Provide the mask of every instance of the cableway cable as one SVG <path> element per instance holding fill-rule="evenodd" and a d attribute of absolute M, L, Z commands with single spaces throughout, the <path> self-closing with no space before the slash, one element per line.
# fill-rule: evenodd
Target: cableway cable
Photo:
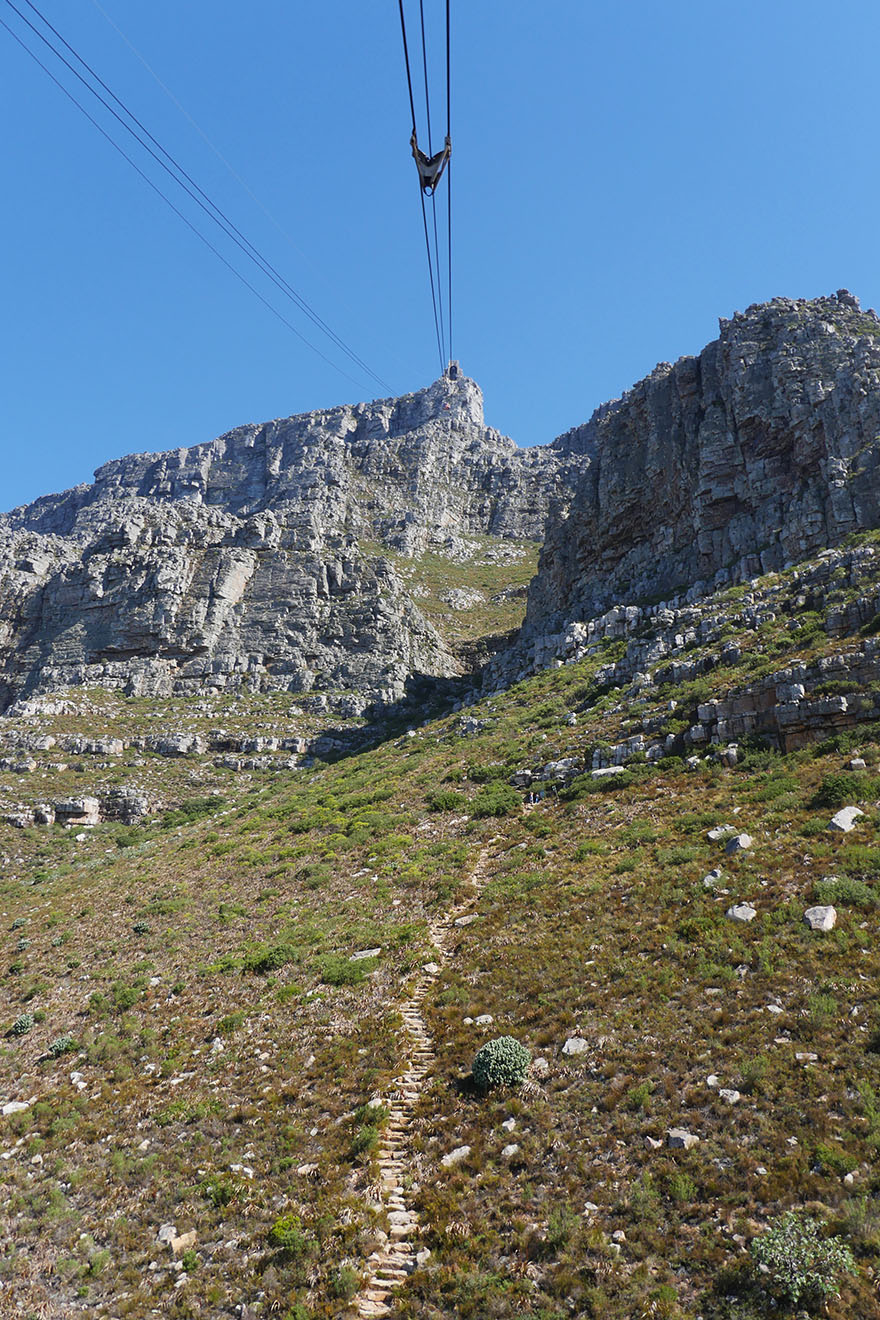
<path fill-rule="evenodd" d="M 301 261 L 305 262 L 319 277 L 325 286 L 330 287 L 324 271 L 292 236 L 285 226 L 252 188 L 170 88 L 162 79 L 154 68 L 98 0 L 90 0 L 93 6 L 150 76 L 156 84 L 198 135 L 235 181 L 264 215 Z M 351 307 L 339 299 L 339 308 L 352 317 Z M 397 359 L 397 355 L 392 349 L 392 355 Z M 338 289 L 333 291 L 338 295 Z"/>
<path fill-rule="evenodd" d="M 179 218 L 242 284 L 285 326 L 324 361 L 356 386 L 361 384 L 335 363 L 307 338 L 243 276 L 175 204 L 91 114 L 69 89 L 63 84 L 40 58 L 1 17 L 0 25 L 43 71 L 56 86 L 80 111 L 105 139 L 127 162 L 153 192 L 157 194 Z"/>
<path fill-rule="evenodd" d="M 452 267 L 452 222 L 451 177 L 452 162 L 451 154 L 446 166 L 447 194 L 447 265 L 448 287 L 447 307 L 448 312 L 449 354 L 450 363 L 453 358 L 453 347 L 452 294 L 453 290 Z M 446 94 L 447 118 L 446 137 L 451 143 L 451 34 L 450 3 L 446 2 Z"/>
<path fill-rule="evenodd" d="M 451 41 L 450 0 L 446 0 L 445 13 L 446 77 L 446 135 L 443 149 L 435 154 L 432 133 L 431 94 L 424 0 L 419 0 L 419 34 L 421 41 L 421 62 L 424 85 L 428 155 L 424 154 L 418 146 L 415 101 L 404 0 L 398 0 L 407 84 L 412 121 L 411 148 L 418 169 L 422 212 L 434 324 L 441 374 L 452 357 L 452 221 L 449 177 L 451 157 Z M 436 194 L 438 185 L 445 172 L 447 177 L 446 270 L 445 309 Z M 429 229 L 425 196 L 431 197 L 431 225 Z"/>
<path fill-rule="evenodd" d="M 358 367 L 383 388 L 393 393 L 392 387 L 374 372 L 327 324 L 212 200 L 179 163 L 159 142 L 30 0 L 23 0 L 140 131 L 136 131 L 84 77 L 11 0 L 5 0 L 8 5 L 30 29 L 170 177 L 270 281 L 287 298 Z M 48 74 L 46 67 L 8 26 L 3 26 Z M 318 350 L 305 336 L 296 331 L 299 338 L 315 350 L 327 362 L 336 368 L 335 363 Z M 206 243 L 213 252 L 218 252 L 193 225 L 189 225 Z M 74 96 L 71 100 L 95 123 Z M 154 188 L 158 195 L 169 202 L 162 189 Z M 253 290 L 253 286 L 239 274 L 242 283 Z M 258 295 L 265 306 L 272 307 L 262 295 Z M 126 160 L 132 161 L 122 149 L 118 148 Z M 224 259 L 224 263 L 231 271 L 236 269 Z M 285 324 L 291 325 L 285 318 L 276 313 Z M 64 91 L 63 84 L 52 78 Z M 341 373 L 353 381 L 346 371 Z M 114 140 L 103 133 L 115 145 Z"/>

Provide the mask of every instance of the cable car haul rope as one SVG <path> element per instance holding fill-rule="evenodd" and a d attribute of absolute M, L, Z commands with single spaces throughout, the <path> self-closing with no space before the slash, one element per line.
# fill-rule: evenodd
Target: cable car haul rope
<path fill-rule="evenodd" d="M 404 1 L 398 0 L 408 89 L 412 120 L 411 149 L 417 168 L 435 329 L 441 374 L 452 360 L 452 296 L 451 121 L 450 0 L 445 0 L 446 130 L 443 146 L 435 153 L 432 133 L 431 96 L 425 23 L 424 0 L 419 0 L 419 25 L 425 98 L 425 118 L 427 134 L 427 153 L 420 148 L 417 135 L 417 122 Z M 446 179 L 446 296 L 444 310 L 437 208 L 437 189 L 444 175 Z M 431 227 L 429 231 L 428 208 L 425 198 L 430 199 Z"/>

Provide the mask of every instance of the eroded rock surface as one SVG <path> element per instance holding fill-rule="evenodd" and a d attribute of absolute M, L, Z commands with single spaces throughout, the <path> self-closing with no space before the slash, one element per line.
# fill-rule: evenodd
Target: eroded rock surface
<path fill-rule="evenodd" d="M 459 674 L 462 661 L 420 609 L 388 551 L 409 557 L 431 550 L 459 560 L 475 553 L 474 537 L 499 537 L 498 544 L 541 539 L 549 505 L 571 491 L 573 469 L 584 461 L 562 445 L 525 451 L 483 424 L 482 396 L 475 383 L 461 376 L 407 396 L 240 427 L 209 443 L 163 453 L 134 455 L 99 467 L 93 484 L 41 499 L 0 519 L 0 709 L 20 697 L 66 685 L 96 683 L 140 695 L 184 694 L 202 687 L 351 691 L 371 701 L 398 701 L 418 677 Z"/>
<path fill-rule="evenodd" d="M 566 447 L 586 453 L 590 461 L 566 518 L 553 519 L 529 596 L 526 634 L 533 637 L 562 630 L 571 620 L 594 618 L 616 605 L 667 599 L 687 590 L 695 597 L 721 585 L 782 568 L 857 531 L 880 524 L 880 320 L 843 289 L 836 296 L 808 301 L 778 298 L 720 322 L 720 336 L 698 356 L 660 365 L 621 398 L 600 407 L 587 423 L 560 439 Z"/>

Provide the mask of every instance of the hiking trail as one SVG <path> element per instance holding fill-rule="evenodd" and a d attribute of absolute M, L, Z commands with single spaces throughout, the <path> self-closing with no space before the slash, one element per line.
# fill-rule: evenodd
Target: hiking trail
<path fill-rule="evenodd" d="M 393 1082 L 389 1120 L 382 1133 L 378 1150 L 381 1196 L 388 1213 L 389 1239 L 367 1259 L 368 1278 L 350 1304 L 353 1316 L 369 1318 L 391 1315 L 394 1291 L 417 1266 L 419 1222 L 411 1191 L 403 1184 L 407 1161 L 407 1149 L 414 1111 L 423 1094 L 425 1082 L 437 1060 L 434 1044 L 422 1013 L 422 1005 L 443 964 L 452 955 L 456 932 L 456 921 L 476 904 L 484 885 L 489 848 L 494 839 L 482 847 L 470 874 L 462 900 L 428 924 L 429 939 L 437 953 L 437 962 L 425 964 L 401 1010 L 405 1030 L 409 1038 L 408 1066 Z"/>

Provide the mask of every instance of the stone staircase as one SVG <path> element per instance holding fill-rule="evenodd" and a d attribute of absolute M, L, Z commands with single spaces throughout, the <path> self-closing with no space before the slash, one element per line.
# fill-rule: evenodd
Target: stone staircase
<path fill-rule="evenodd" d="M 422 1005 L 445 960 L 451 955 L 456 937 L 456 920 L 475 904 L 484 883 L 489 845 L 481 850 L 472 870 L 466 894 L 459 903 L 429 924 L 429 938 L 437 953 L 438 962 L 426 964 L 415 983 L 410 996 L 401 1006 L 401 1015 L 408 1038 L 407 1067 L 394 1081 L 389 1120 L 382 1134 L 378 1154 L 381 1193 L 389 1223 L 388 1239 L 367 1261 L 369 1272 L 366 1282 L 352 1302 L 352 1316 L 369 1318 L 389 1316 L 392 1311 L 393 1293 L 417 1266 L 420 1249 L 418 1243 L 419 1222 L 405 1181 L 408 1141 L 414 1110 L 422 1095 L 425 1081 L 437 1059 L 434 1045 L 422 1013 Z"/>

